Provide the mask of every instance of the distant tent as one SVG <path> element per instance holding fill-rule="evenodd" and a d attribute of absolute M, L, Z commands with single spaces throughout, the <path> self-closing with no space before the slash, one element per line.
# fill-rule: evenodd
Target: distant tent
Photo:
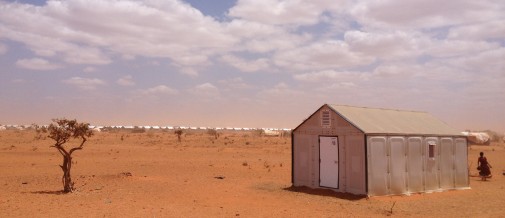
<path fill-rule="evenodd" d="M 468 141 L 471 143 L 476 144 L 485 144 L 489 145 L 491 140 L 490 141 L 490 136 L 488 133 L 484 132 L 462 132 L 462 134 L 466 136 Z"/>
<path fill-rule="evenodd" d="M 265 136 L 280 136 L 280 132 L 275 130 L 265 129 L 264 132 Z"/>

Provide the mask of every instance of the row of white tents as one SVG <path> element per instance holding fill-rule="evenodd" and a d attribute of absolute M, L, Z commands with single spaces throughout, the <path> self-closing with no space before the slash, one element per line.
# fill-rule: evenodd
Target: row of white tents
<path fill-rule="evenodd" d="M 248 128 L 226 127 L 200 127 L 178 126 L 90 126 L 90 128 L 96 131 L 101 131 L 108 128 L 117 129 L 130 129 L 159 130 L 179 130 L 177 129 L 186 130 L 218 130 L 241 131 L 246 131 L 263 130 L 264 134 L 268 136 L 278 136 L 287 131 L 292 131 L 288 128 Z M 485 132 L 472 132 L 467 131 L 461 133 L 466 136 L 469 141 L 474 144 L 490 144 L 491 138 L 489 134 Z"/>
<path fill-rule="evenodd" d="M 133 125 L 126 126 L 114 125 L 110 126 L 90 125 L 89 127 L 94 130 L 115 129 L 143 129 L 150 130 L 148 129 L 159 130 L 175 130 L 179 129 L 186 130 L 207 130 L 211 129 L 216 130 L 226 130 L 241 131 L 260 130 L 264 130 L 265 132 L 270 131 L 289 131 L 292 129 L 286 128 L 249 128 L 227 127 L 202 127 L 180 126 L 131 126 Z M 0 125 L 0 131 L 3 130 L 13 129 L 14 130 L 22 130 L 29 129 L 33 128 L 33 125 Z M 41 127 L 48 127 L 48 125 L 41 125 Z"/>
<path fill-rule="evenodd" d="M 7 130 L 22 130 L 29 129 L 33 127 L 32 125 L 0 125 L 0 131 Z"/>
<path fill-rule="evenodd" d="M 115 125 L 111 126 L 100 126 L 90 125 L 89 127 L 95 131 L 102 131 L 106 129 L 130 129 L 159 130 L 175 130 L 179 129 L 184 130 L 218 130 L 241 131 L 246 131 L 263 130 L 264 134 L 268 136 L 276 136 L 280 135 L 283 131 L 292 131 L 288 128 L 249 128 L 227 127 L 201 127 L 179 126 L 134 126 L 130 125 L 126 126 Z M 476 144 L 490 144 L 491 138 L 489 134 L 485 132 L 476 132 L 466 131 L 461 133 L 466 136 L 469 142 Z M 0 125 L 0 131 L 11 129 L 14 130 L 22 130 L 29 129 L 33 127 L 33 125 Z M 42 125 L 43 127 L 47 127 L 49 125 Z"/>
<path fill-rule="evenodd" d="M 90 128 L 94 130 L 99 131 L 107 129 L 130 129 L 159 130 L 179 130 L 177 129 L 186 130 L 218 130 L 241 131 L 247 131 L 262 130 L 267 134 L 271 134 L 275 132 L 278 134 L 279 132 L 284 131 L 291 131 L 291 129 L 287 128 L 249 128 L 227 127 L 202 127 L 180 126 L 98 126 L 90 125 Z"/>

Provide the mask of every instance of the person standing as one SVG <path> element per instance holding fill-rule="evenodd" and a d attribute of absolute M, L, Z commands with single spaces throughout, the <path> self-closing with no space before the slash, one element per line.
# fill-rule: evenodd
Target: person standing
<path fill-rule="evenodd" d="M 477 169 L 479 170 L 479 175 L 483 178 L 481 179 L 485 181 L 487 177 L 488 178 L 491 177 L 491 173 L 490 168 L 492 168 L 492 167 L 487 160 L 487 158 L 485 157 L 483 152 L 480 152 L 480 156 L 478 159 L 478 165 Z"/>

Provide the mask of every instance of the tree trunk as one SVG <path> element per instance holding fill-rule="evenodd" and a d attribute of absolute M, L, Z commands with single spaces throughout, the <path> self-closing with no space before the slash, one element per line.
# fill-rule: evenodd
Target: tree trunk
<path fill-rule="evenodd" d="M 63 175 L 62 180 L 64 189 L 63 192 L 68 193 L 73 191 L 74 190 L 72 181 L 71 180 L 71 175 L 70 173 L 72 161 L 71 160 L 71 156 L 69 155 L 64 155 L 63 158 L 63 165 L 60 165 L 61 169 L 62 167 Z"/>

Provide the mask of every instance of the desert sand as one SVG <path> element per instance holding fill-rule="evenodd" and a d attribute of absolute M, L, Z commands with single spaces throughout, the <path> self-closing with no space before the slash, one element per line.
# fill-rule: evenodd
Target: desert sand
<path fill-rule="evenodd" d="M 489 146 L 470 146 L 468 160 L 471 174 L 476 174 L 476 162 L 479 151 L 484 151 L 492 166 L 493 178 L 483 182 L 477 177 L 470 177 L 471 189 L 405 196 L 368 197 L 337 193 L 325 189 L 291 188 L 291 137 L 264 137 L 252 131 L 233 131 L 221 133 L 217 139 L 203 131 L 186 132 L 179 143 L 173 131 L 148 131 L 144 133 L 132 133 L 128 131 L 105 132 L 97 133 L 88 141 L 83 150 L 74 152 L 72 174 L 76 189 L 73 193 L 62 194 L 61 171 L 58 165 L 62 162 L 60 154 L 53 148 L 51 139 L 36 139 L 35 131 L 6 130 L 0 132 L 0 217 L 380 217 L 385 216 L 408 217 L 505 217 L 505 176 L 501 174 L 505 166 L 505 145 L 496 143 Z"/>

